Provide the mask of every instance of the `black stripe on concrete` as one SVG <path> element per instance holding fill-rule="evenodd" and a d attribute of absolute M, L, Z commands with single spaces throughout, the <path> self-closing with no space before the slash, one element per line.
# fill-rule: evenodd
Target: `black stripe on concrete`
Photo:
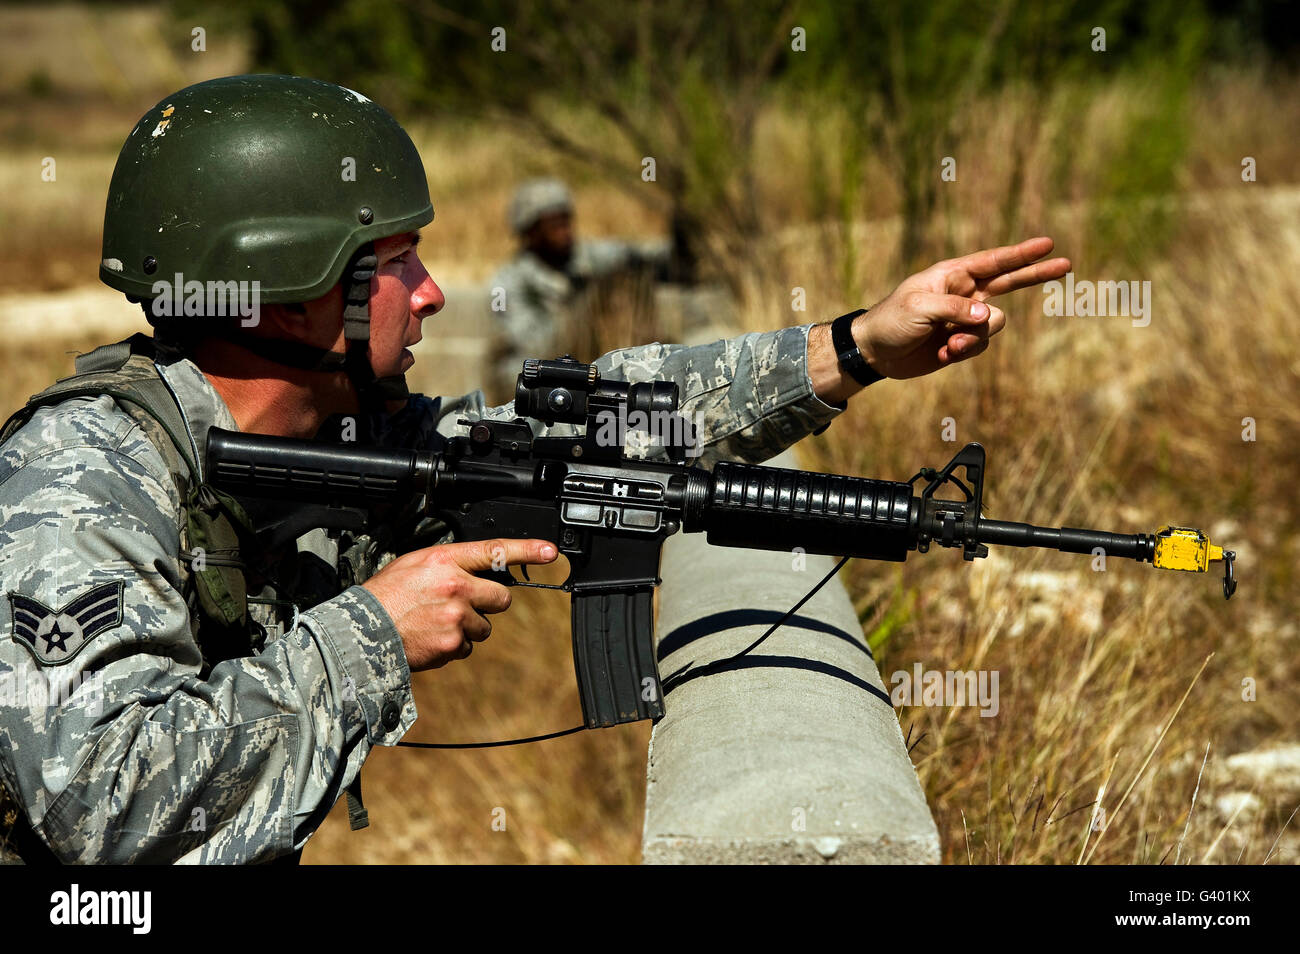
<path fill-rule="evenodd" d="M 781 611 L 749 608 L 727 611 L 709 615 L 674 629 L 660 640 L 658 646 L 658 658 L 662 660 L 677 650 L 700 638 L 727 630 L 746 626 L 771 625 L 781 620 L 784 615 Z M 816 632 L 822 632 L 840 639 L 866 654 L 870 658 L 875 658 L 860 636 L 855 637 L 847 632 L 821 620 L 801 615 L 795 615 L 782 624 Z"/>
<path fill-rule="evenodd" d="M 820 661 L 792 656 L 746 655 L 727 658 L 693 668 L 674 674 L 664 681 L 662 688 L 665 696 L 674 689 L 697 678 L 737 670 L 757 668 L 785 668 L 815 672 L 842 680 L 870 693 L 892 708 L 892 703 L 887 693 L 880 688 L 841 668 Z"/>

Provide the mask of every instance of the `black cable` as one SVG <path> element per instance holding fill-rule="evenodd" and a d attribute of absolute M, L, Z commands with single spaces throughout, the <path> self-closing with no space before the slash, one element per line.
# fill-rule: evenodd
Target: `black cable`
<path fill-rule="evenodd" d="M 798 602 L 752 644 L 729 658 L 735 659 L 746 655 L 768 638 L 771 634 L 791 617 L 827 583 L 833 578 L 848 561 L 849 557 L 845 556 Z"/>
<path fill-rule="evenodd" d="M 432 749 L 469 749 L 498 747 L 544 741 L 573 734 L 588 728 L 584 725 L 543 735 L 525 738 L 473 743 L 429 743 L 398 741 L 398 746 Z"/>
<path fill-rule="evenodd" d="M 851 559 L 846 555 L 812 588 L 789 610 L 753 643 L 742 651 L 709 664 L 711 666 L 718 666 L 746 655 L 758 646 L 800 609 L 809 600 Z M 675 682 L 692 670 L 696 663 L 692 660 L 680 669 L 670 674 L 665 682 Z"/>

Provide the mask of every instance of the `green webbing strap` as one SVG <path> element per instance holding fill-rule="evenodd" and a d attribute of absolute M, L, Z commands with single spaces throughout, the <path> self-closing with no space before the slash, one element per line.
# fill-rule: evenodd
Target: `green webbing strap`
<path fill-rule="evenodd" d="M 150 395 L 149 397 L 164 397 L 170 404 L 169 411 L 158 412 L 158 406 L 167 408 L 168 404 L 154 403 L 134 391 L 111 386 L 90 384 L 83 387 L 72 387 L 54 394 L 52 400 L 41 399 L 35 406 L 29 405 L 33 410 L 38 406 L 56 403 L 75 397 L 88 396 L 96 397 L 106 395 L 118 401 L 125 401 L 136 406 L 158 422 L 172 442 L 192 476 L 198 472 L 188 443 L 178 435 L 185 432 L 184 424 L 169 393 L 159 381 L 163 395 Z M 155 390 L 146 386 L 143 390 Z"/>
<path fill-rule="evenodd" d="M 126 363 L 132 353 L 150 354 L 152 350 L 152 342 L 147 347 L 141 343 L 150 341 L 143 334 L 136 334 L 125 340 L 101 346 L 88 353 L 79 355 L 75 359 L 75 371 L 77 375 L 93 372 L 120 370 Z"/>
<path fill-rule="evenodd" d="M 361 775 L 359 771 L 354 781 L 346 790 L 350 829 L 356 832 L 369 826 L 368 813 L 363 804 L 361 786 Z"/>
<path fill-rule="evenodd" d="M 137 407 L 161 426 L 188 469 L 188 476 L 194 478 L 198 472 L 184 419 L 173 395 L 153 365 L 153 341 L 145 335 L 137 334 L 125 340 L 100 347 L 76 358 L 76 374 L 59 381 L 30 399 L 25 406 L 9 418 L 0 434 L 0 440 L 6 439 L 27 421 L 38 408 L 57 404 L 72 398 L 109 396 L 120 402 L 127 402 Z"/>

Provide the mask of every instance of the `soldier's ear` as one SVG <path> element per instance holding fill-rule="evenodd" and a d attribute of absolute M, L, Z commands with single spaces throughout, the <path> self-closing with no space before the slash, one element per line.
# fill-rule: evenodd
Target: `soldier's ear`
<path fill-rule="evenodd" d="M 307 329 L 310 322 L 306 306 L 300 303 L 284 303 L 261 306 L 261 320 L 265 329 L 274 336 L 281 337 L 300 338 Z"/>
<path fill-rule="evenodd" d="M 310 343 L 322 347 L 330 347 L 342 337 L 344 325 L 343 314 L 344 301 L 341 285 L 335 285 L 329 292 L 317 299 L 301 303 L 272 304 L 263 306 L 262 313 L 268 334 Z"/>

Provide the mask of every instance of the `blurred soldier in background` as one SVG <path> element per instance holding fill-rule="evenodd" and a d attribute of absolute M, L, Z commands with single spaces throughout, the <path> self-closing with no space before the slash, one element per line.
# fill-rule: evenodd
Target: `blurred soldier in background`
<path fill-rule="evenodd" d="M 519 186 L 508 209 L 508 224 L 519 240 L 519 253 L 496 273 L 489 284 L 489 309 L 498 330 L 492 353 L 494 398 L 505 401 L 513 396 L 515 379 L 525 357 L 555 357 L 565 346 L 568 331 L 591 319 L 590 289 L 595 281 L 652 268 L 657 278 L 664 279 L 674 255 L 669 240 L 630 241 L 607 239 L 579 240 L 575 237 L 573 201 L 567 185 L 556 179 L 536 179 Z"/>

